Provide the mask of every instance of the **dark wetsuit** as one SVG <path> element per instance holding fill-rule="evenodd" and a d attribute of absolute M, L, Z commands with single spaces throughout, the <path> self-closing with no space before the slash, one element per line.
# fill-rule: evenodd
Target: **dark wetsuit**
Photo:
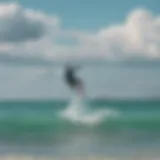
<path fill-rule="evenodd" d="M 67 67 L 66 71 L 65 72 L 65 79 L 67 83 L 68 83 L 70 87 L 75 88 L 73 87 L 77 87 L 77 86 L 80 82 L 79 78 L 78 80 L 75 74 L 75 68 L 71 67 Z"/>

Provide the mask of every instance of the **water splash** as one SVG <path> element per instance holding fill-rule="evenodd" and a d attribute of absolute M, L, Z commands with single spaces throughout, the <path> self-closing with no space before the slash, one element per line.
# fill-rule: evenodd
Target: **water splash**
<path fill-rule="evenodd" d="M 67 108 L 67 109 L 64 110 L 61 115 L 62 115 L 63 118 L 65 118 L 70 121 L 74 123 L 80 123 L 90 125 L 95 125 L 100 123 L 106 119 L 106 118 L 110 117 L 117 116 L 118 113 L 116 111 L 109 109 L 102 110 L 94 112 L 90 112 L 88 108 L 88 105 L 90 105 L 86 103 L 84 99 L 80 98 L 76 98 L 74 99 L 73 99 Z"/>

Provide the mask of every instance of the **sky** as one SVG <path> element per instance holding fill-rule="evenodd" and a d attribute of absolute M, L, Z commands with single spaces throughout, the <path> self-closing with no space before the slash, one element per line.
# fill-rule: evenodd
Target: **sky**
<path fill-rule="evenodd" d="M 109 96 L 143 96 L 160 97 L 160 87 L 158 83 L 160 79 L 158 66 L 149 68 L 145 65 L 138 69 L 134 67 L 114 66 L 109 66 L 109 70 L 104 66 L 97 65 L 95 62 L 115 62 L 114 64 L 121 62 L 126 62 L 139 61 L 143 63 L 159 64 L 160 56 L 160 0 L 120 0 L 80 0 L 70 0 L 66 2 L 65 0 L 47 0 L 43 1 L 35 0 L 20 0 L 18 1 L 0 0 L 0 69 L 1 73 L 0 80 L 0 99 L 31 98 L 41 99 L 67 96 L 69 92 L 63 81 L 63 70 L 60 64 L 67 61 L 76 62 L 83 61 L 87 61 L 86 67 L 92 65 L 92 69 L 82 71 L 82 76 L 86 78 L 89 95 Z M 126 77 L 131 73 L 135 76 L 131 79 Z M 102 79 L 103 88 L 98 85 Z M 112 80 L 107 76 L 113 73 Z M 136 81 L 137 86 L 131 85 Z M 113 81 L 120 77 L 120 81 Z M 56 68 L 53 64 L 59 64 Z M 131 84 L 128 88 L 125 84 Z M 127 78 L 122 78 L 121 74 Z M 96 80 L 96 76 L 101 78 Z M 141 77 L 138 81 L 136 77 Z M 131 69 L 126 71 L 129 67 Z"/>
<path fill-rule="evenodd" d="M 37 10 L 40 10 L 46 13 L 49 13 L 57 15 L 62 21 L 64 29 L 65 28 L 87 30 L 87 31 L 92 30 L 96 31 L 97 30 L 107 26 L 108 25 L 116 23 L 121 23 L 125 18 L 128 14 L 128 13 L 137 8 L 146 8 L 153 12 L 153 13 L 158 14 L 159 12 L 159 7 L 160 3 L 159 0 L 129 0 L 131 1 L 125 0 L 120 0 L 122 1 L 114 0 L 69 0 L 67 3 L 63 0 L 47 0 L 43 1 L 35 0 L 14 0 L 17 2 L 23 5 L 23 6 Z M 6 1 L 10 2 L 12 1 L 5 0 L 1 0 L 2 2 L 6 2 Z"/>

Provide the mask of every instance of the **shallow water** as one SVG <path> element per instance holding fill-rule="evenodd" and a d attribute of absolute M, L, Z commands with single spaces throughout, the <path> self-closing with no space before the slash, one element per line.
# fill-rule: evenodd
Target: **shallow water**
<path fill-rule="evenodd" d="M 24 153 L 37 155 L 68 156 L 84 156 L 88 155 L 97 156 L 134 156 L 139 154 L 143 156 L 145 155 L 152 156 L 158 156 L 160 147 L 160 100 L 101 100 L 88 100 L 90 99 L 82 100 L 75 99 L 70 102 L 68 101 L 60 101 L 56 100 L 52 101 L 16 101 L 0 102 L 0 148 L 1 154 L 4 153 L 10 154 L 11 153 Z"/>

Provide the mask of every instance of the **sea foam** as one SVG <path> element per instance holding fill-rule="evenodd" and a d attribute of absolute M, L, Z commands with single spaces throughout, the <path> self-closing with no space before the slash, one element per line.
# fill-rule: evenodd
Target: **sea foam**
<path fill-rule="evenodd" d="M 100 123 L 106 119 L 106 118 L 110 117 L 117 116 L 119 113 L 111 109 L 105 109 L 97 111 L 91 112 L 89 110 L 87 102 L 81 98 L 76 97 L 76 98 L 71 101 L 68 106 L 61 114 L 62 117 L 67 119 L 68 120 L 73 122 L 74 123 L 79 123 L 91 125 L 95 125 Z"/>

